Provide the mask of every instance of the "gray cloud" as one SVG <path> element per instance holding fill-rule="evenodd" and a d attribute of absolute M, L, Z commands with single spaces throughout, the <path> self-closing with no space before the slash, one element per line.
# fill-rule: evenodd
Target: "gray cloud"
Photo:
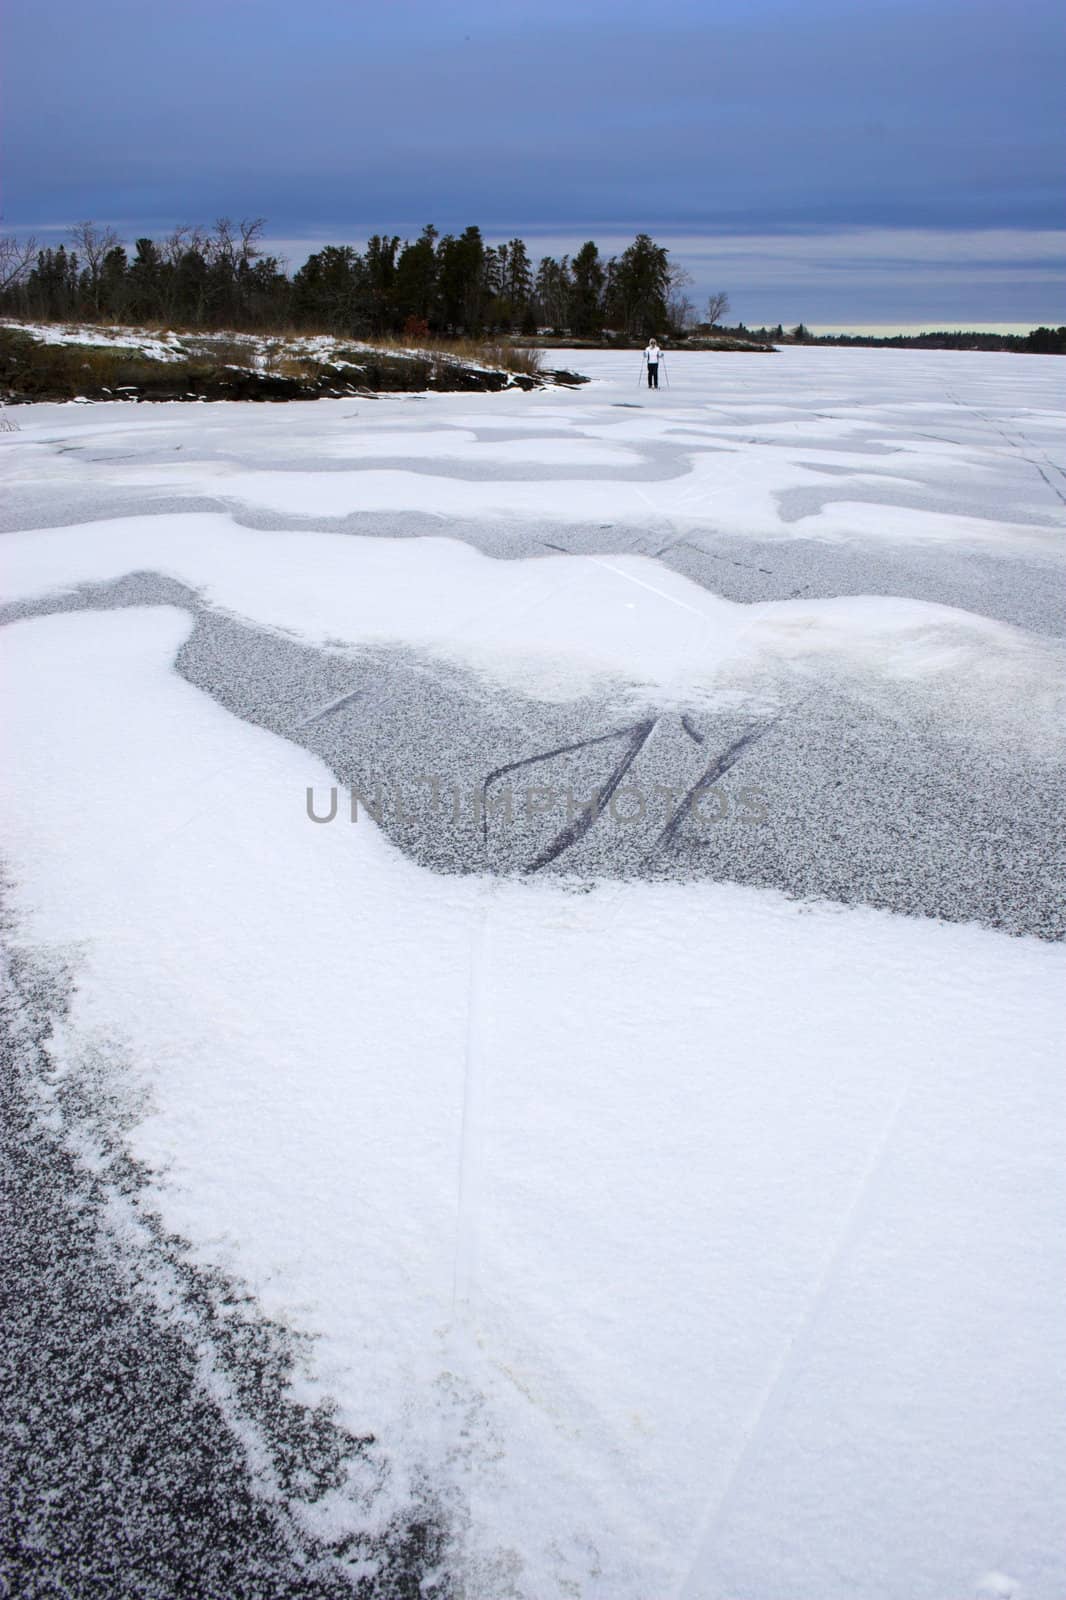
<path fill-rule="evenodd" d="M 1001 6 L 944 0 L 813 1 L 802 10 L 773 0 L 722 0 L 713 12 L 692 0 L 677 0 L 656 12 L 634 0 L 592 0 L 568 11 L 556 0 L 468 1 L 448 8 L 410 0 L 375 6 L 328 0 L 298 9 L 279 0 L 154 0 L 10 2 L 7 33 L 5 225 L 24 227 L 83 215 L 126 219 L 134 232 L 225 213 L 266 215 L 278 235 L 347 237 L 398 216 L 448 225 L 511 216 L 525 233 L 539 217 L 568 237 L 649 228 L 661 235 L 834 237 L 827 257 L 762 244 L 744 261 L 716 240 L 711 252 L 745 274 L 734 295 L 753 321 L 768 315 L 790 269 L 796 301 L 849 291 L 849 307 L 900 316 L 920 293 L 931 313 L 965 290 L 988 295 L 986 320 L 1053 312 L 1045 264 L 971 256 L 976 277 L 964 284 L 960 264 L 920 284 L 892 249 L 882 251 L 883 275 L 844 231 L 929 230 L 977 239 L 972 230 L 1037 233 L 1060 222 L 1062 20 L 1050 0 L 1030 0 L 1005 23 Z"/>

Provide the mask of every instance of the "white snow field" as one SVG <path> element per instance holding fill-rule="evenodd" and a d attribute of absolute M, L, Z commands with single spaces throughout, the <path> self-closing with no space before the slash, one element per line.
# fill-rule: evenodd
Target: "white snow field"
<path fill-rule="evenodd" d="M 861 877 L 822 899 L 709 878 L 431 871 L 369 818 L 309 821 L 307 788 L 323 807 L 336 771 L 229 695 L 233 662 L 219 654 L 217 694 L 196 686 L 175 665 L 195 626 L 185 603 L 132 603 L 103 588 L 136 572 L 178 581 L 205 611 L 345 661 L 376 650 L 387 699 L 389 650 L 412 653 L 427 684 L 461 674 L 471 716 L 503 722 L 522 704 L 705 715 L 775 699 L 782 681 L 847 692 L 942 752 L 975 751 L 1001 794 L 1061 765 L 1065 365 L 1052 357 L 800 349 L 769 355 L 668 355 L 670 389 L 637 389 L 638 355 L 558 353 L 594 380 L 585 390 L 304 403 L 16 408 L 18 432 L 0 435 L 5 755 L 0 797 L 15 944 L 69 964 L 77 989 L 51 1043 L 55 1082 L 106 1069 L 166 1227 L 314 1345 L 299 1395 L 330 1400 L 355 1435 L 374 1434 L 374 1493 L 357 1477 L 297 1511 L 307 1528 L 334 1541 L 432 1498 L 446 1524 L 449 1592 L 476 1600 L 962 1600 L 981 1592 L 1061 1600 L 1066 1446 L 1066 1120 L 1062 1078 L 1062 944 L 971 920 L 899 915 L 872 904 Z M 1054 859 L 1021 828 L 1014 845 L 1040 891 Z M 116 1188 L 112 1225 L 135 1255 L 138 1224 Z M 396 690 L 395 761 L 420 713 Z M 270 1485 L 252 1421 L 234 1415 L 254 1471 Z M 83 1160 L 107 1164 L 86 1130 L 70 1129 Z M 781 779 L 804 805 L 802 765 Z"/>

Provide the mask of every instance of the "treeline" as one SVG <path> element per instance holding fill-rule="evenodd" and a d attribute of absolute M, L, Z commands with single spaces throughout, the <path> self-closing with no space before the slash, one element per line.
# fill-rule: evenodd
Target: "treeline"
<path fill-rule="evenodd" d="M 346 336 L 429 335 L 456 337 L 553 332 L 584 340 L 607 334 L 642 339 L 652 334 L 680 338 L 694 329 L 747 342 L 1066 353 L 1066 328 L 1039 327 L 1022 336 L 972 332 L 929 332 L 916 335 L 813 335 L 802 323 L 790 329 L 723 325 L 730 301 L 723 291 L 710 296 L 701 323 L 685 291 L 692 277 L 645 232 L 618 256 L 604 257 L 591 239 L 572 256 L 532 258 L 522 238 L 488 246 L 477 226 L 444 236 L 428 225 L 414 241 L 375 233 L 361 252 L 349 245 L 323 247 L 292 274 L 262 247 L 264 219 L 233 221 L 223 217 L 212 228 L 180 226 L 160 241 L 142 236 L 130 251 L 114 230 L 83 221 L 71 231 L 69 243 L 38 250 L 35 241 L 0 236 L 0 315 L 43 321 L 81 320 L 149 323 L 187 329 L 252 331 L 313 330 Z"/>
<path fill-rule="evenodd" d="M 933 331 L 912 335 L 875 336 L 869 335 L 813 335 L 802 324 L 785 334 L 779 326 L 776 330 L 745 331 L 747 337 L 767 338 L 774 342 L 789 342 L 815 345 L 957 350 L 964 351 L 1007 351 L 1023 353 L 1066 353 L 1066 328 L 1037 327 L 1024 335 L 1012 335 L 978 331 Z"/>
<path fill-rule="evenodd" d="M 535 264 L 521 238 L 491 247 L 475 225 L 454 236 L 426 226 L 415 241 L 374 234 L 362 252 L 349 245 L 323 247 L 290 276 L 280 260 L 262 251 L 263 218 L 235 223 L 223 218 L 210 229 L 180 226 L 164 239 L 139 238 L 131 254 L 115 232 L 86 222 L 73 229 L 69 243 L 43 249 L 6 239 L 0 249 L 0 313 L 35 320 L 105 320 L 145 322 L 192 329 L 274 330 L 291 327 L 350 335 L 429 334 L 467 337 L 558 328 L 578 337 L 596 336 L 605 329 L 633 337 L 680 333 L 693 319 L 693 306 L 684 293 L 690 275 L 669 259 L 669 251 L 641 232 L 621 255 L 605 259 L 594 241 L 588 241 L 572 256 L 544 256 Z"/>

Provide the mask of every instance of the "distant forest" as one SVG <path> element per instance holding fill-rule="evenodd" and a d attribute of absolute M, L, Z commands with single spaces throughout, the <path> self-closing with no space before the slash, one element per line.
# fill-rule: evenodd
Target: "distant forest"
<path fill-rule="evenodd" d="M 814 336 L 803 326 L 753 329 L 725 323 L 730 301 L 723 291 L 710 296 L 700 315 L 687 293 L 692 276 L 645 232 L 619 255 L 605 258 L 591 239 L 572 256 L 532 258 L 522 238 L 488 246 L 477 226 L 444 236 L 428 225 L 414 241 L 374 234 L 362 252 L 349 245 L 324 246 L 293 273 L 261 247 L 265 219 L 234 221 L 223 217 L 210 228 L 182 225 L 161 240 L 137 238 L 131 255 L 116 231 L 84 221 L 72 229 L 69 244 L 38 249 L 35 241 L 0 237 L 0 315 L 43 321 L 129 321 L 185 329 L 252 331 L 316 331 L 348 336 L 459 336 L 556 334 L 586 340 L 717 334 L 764 342 L 1066 352 L 1066 328 L 1039 328 L 1024 336 L 945 332 L 881 339 L 865 336 Z"/>
<path fill-rule="evenodd" d="M 1010 351 L 1026 353 L 1066 353 L 1066 326 L 1034 328 L 1024 336 L 975 331 L 933 331 L 916 334 L 881 337 L 862 335 L 813 335 L 801 326 L 785 336 L 789 341 L 819 345 L 999 351 Z M 765 338 L 779 343 L 779 330 L 745 330 L 748 337 Z"/>

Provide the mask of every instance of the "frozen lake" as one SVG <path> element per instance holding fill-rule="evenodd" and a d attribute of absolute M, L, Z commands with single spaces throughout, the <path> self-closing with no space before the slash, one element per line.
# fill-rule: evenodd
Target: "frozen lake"
<path fill-rule="evenodd" d="M 329 1594 L 358 1579 L 385 1588 L 389 1552 L 440 1597 L 932 1600 L 989 1592 L 1059 1600 L 1066 1188 L 1061 1050 L 1066 367 L 1055 357 L 796 348 L 765 356 L 674 354 L 658 394 L 639 388 L 639 355 L 552 352 L 594 380 L 582 390 L 257 404 L 17 407 L 0 442 L 1 654 L 10 699 L 2 796 L 13 983 L 34 1018 L 15 1039 L 24 1149 L 60 1150 L 72 1205 L 92 1177 L 93 1249 L 164 1335 L 181 1339 L 257 1502 Z M 266 1318 L 295 1351 L 286 1400 L 328 1412 L 341 1438 L 327 1473 L 308 1444 L 297 1464 L 225 1318 Z M 114 1418 L 97 1441 L 120 1507 L 137 1474 Z M 23 1470 L 51 1482 L 49 1449 L 28 1447 Z M 44 1362 L 40 1406 L 60 1391 Z M 420 1558 L 411 1527 L 435 1530 Z"/>

